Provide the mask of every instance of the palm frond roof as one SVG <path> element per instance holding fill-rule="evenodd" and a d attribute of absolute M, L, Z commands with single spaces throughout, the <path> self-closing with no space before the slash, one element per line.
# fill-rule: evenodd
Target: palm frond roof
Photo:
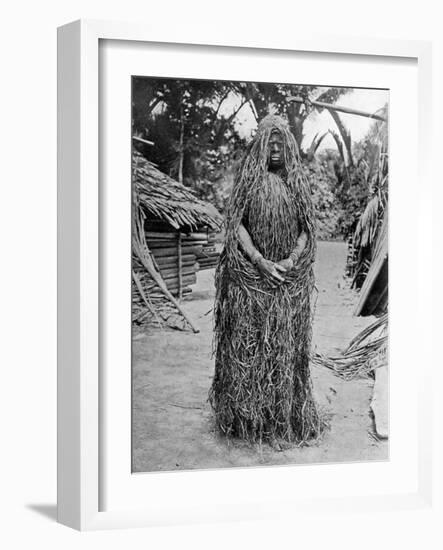
<path fill-rule="evenodd" d="M 133 168 L 133 182 L 140 206 L 148 217 L 152 217 L 166 222 L 176 229 L 189 228 L 194 229 L 205 226 L 217 231 L 221 226 L 223 220 L 221 215 L 213 205 L 198 198 L 193 191 L 159 170 L 139 153 L 135 151 L 132 158 Z"/>

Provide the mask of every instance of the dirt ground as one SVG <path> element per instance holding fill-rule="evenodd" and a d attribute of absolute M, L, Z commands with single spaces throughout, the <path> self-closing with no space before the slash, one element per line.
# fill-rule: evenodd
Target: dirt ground
<path fill-rule="evenodd" d="M 255 446 L 236 440 L 228 440 L 216 432 L 207 398 L 214 368 L 211 356 L 212 332 L 213 278 L 215 270 L 201 271 L 191 297 L 184 301 L 184 306 L 201 330 L 199 334 L 169 330 L 134 331 L 133 347 L 133 472 L 139 472 L 221 468 L 284 464 L 388 460 L 388 441 L 373 439 L 373 424 L 369 407 L 372 394 L 373 380 L 342 381 L 323 367 L 311 367 L 316 399 L 331 416 L 330 428 L 317 443 L 307 446 L 278 452 L 267 445 Z M 374 318 L 358 318 L 351 316 L 357 297 L 343 277 L 346 254 L 346 244 L 335 242 L 320 242 L 315 267 L 318 292 L 314 325 L 314 346 L 323 353 L 332 354 L 344 348 L 352 337 L 371 322 Z"/>

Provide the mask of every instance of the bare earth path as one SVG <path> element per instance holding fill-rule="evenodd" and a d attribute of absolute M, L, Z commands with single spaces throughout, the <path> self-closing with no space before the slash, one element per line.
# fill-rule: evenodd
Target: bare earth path
<path fill-rule="evenodd" d="M 253 466 L 258 465 L 386 460 L 388 456 L 388 441 L 375 441 L 370 434 L 373 430 L 369 409 L 373 382 L 369 380 L 342 381 L 324 368 L 312 367 L 312 376 L 317 400 L 331 415 L 331 426 L 320 441 L 310 446 L 278 452 L 267 445 L 260 447 L 237 441 L 228 441 L 215 431 L 207 397 L 213 373 L 213 361 L 211 357 L 212 322 L 211 310 L 214 296 L 213 270 L 201 272 L 191 298 L 183 303 L 200 329 L 199 334 L 151 329 L 147 332 L 134 332 L 133 353 L 133 472 L 181 470 Z M 349 289 L 343 277 L 346 254 L 345 243 L 320 242 L 318 248 L 316 274 L 318 293 L 314 327 L 314 344 L 318 350 L 328 354 L 333 354 L 344 348 L 353 336 L 371 322 L 373 318 L 356 318 L 351 315 L 356 302 L 356 294 Z"/>

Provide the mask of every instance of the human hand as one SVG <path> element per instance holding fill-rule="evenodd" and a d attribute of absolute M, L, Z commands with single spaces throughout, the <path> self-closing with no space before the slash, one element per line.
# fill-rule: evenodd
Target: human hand
<path fill-rule="evenodd" d="M 286 268 L 278 263 L 275 263 L 272 261 L 261 258 L 257 263 L 257 268 L 262 276 L 269 281 L 274 284 L 278 284 L 284 282 L 284 278 L 281 274 L 287 272 Z"/>
<path fill-rule="evenodd" d="M 293 259 L 289 257 L 281 260 L 277 262 L 277 266 L 278 265 L 284 268 L 288 271 L 290 271 L 294 268 L 294 264 Z"/>

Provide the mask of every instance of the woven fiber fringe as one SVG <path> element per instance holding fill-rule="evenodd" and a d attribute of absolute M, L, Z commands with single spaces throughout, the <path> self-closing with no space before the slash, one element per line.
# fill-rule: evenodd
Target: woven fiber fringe
<path fill-rule="evenodd" d="M 214 340 L 215 372 L 209 398 L 214 411 L 217 426 L 224 434 L 252 441 L 279 440 L 296 444 L 303 444 L 318 437 L 325 426 L 325 420 L 319 412 L 313 397 L 309 363 L 312 329 L 311 297 L 314 287 L 312 264 L 315 257 L 315 225 L 310 191 L 301 171 L 295 140 L 281 117 L 268 116 L 260 124 L 257 134 L 237 176 L 228 209 L 225 246 L 216 269 L 216 287 Z M 252 197 L 260 197 L 262 183 L 268 176 L 268 143 L 271 133 L 277 127 L 284 140 L 285 171 L 281 176 L 285 183 L 294 208 L 293 217 L 275 216 L 274 209 L 268 218 L 270 225 L 263 223 L 259 230 L 261 234 L 250 234 L 253 242 L 269 243 L 260 250 L 266 258 L 275 261 L 283 258 L 272 257 L 281 254 L 281 243 L 295 232 L 293 243 L 287 242 L 287 246 L 295 247 L 297 226 L 307 233 L 308 241 L 295 270 L 286 274 L 284 283 L 274 288 L 263 278 L 243 253 L 238 243 L 237 231 Z M 267 202 L 258 205 L 265 215 Z"/>

